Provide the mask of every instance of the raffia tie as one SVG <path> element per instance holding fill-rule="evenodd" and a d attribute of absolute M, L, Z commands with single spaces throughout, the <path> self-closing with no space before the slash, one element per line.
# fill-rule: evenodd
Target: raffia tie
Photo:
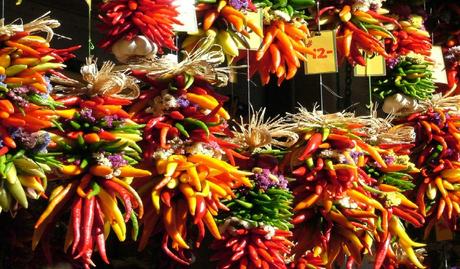
<path fill-rule="evenodd" d="M 17 32 L 21 32 L 26 31 L 30 33 L 43 32 L 47 34 L 46 38 L 47 42 L 51 41 L 54 35 L 53 29 L 60 26 L 59 20 L 52 19 L 48 16 L 51 12 L 48 12 L 36 19 L 28 23 L 23 24 L 22 19 L 18 19 L 9 24 L 5 25 L 4 19 L 0 19 L 0 35 L 10 37 L 17 33 Z"/>
<path fill-rule="evenodd" d="M 109 61 L 104 62 L 100 69 L 97 68 L 97 61 L 89 57 L 86 62 L 86 65 L 81 68 L 82 79 L 87 83 L 83 83 L 69 78 L 65 79 L 58 77 L 52 77 L 52 81 L 59 84 L 55 86 L 55 90 L 60 92 L 65 95 L 79 95 L 115 97 L 125 99 L 134 99 L 138 97 L 140 93 L 139 88 L 134 77 L 130 76 L 124 71 L 113 71 L 115 64 Z"/>
<path fill-rule="evenodd" d="M 200 41 L 191 52 L 183 52 L 185 56 L 181 63 L 174 60 L 167 56 L 163 56 L 159 58 L 154 58 L 147 61 L 138 58 L 136 62 L 129 63 L 129 68 L 134 69 L 148 70 L 147 76 L 151 79 L 167 79 L 182 74 L 186 73 L 192 76 L 198 76 L 219 87 L 227 85 L 232 67 L 218 67 L 226 60 L 221 45 L 213 44 L 208 37 Z"/>

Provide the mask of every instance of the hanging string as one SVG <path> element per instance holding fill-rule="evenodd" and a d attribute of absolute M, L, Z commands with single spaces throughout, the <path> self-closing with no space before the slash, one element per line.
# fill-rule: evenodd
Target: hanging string
<path fill-rule="evenodd" d="M 88 5 L 88 57 L 92 55 L 91 51 L 95 48 L 93 43 L 92 42 L 92 22 L 91 24 L 92 9 L 91 5 L 92 1 L 90 0 L 86 0 L 86 2 Z"/>
<path fill-rule="evenodd" d="M 248 122 L 250 121 L 251 117 L 251 106 L 252 108 L 251 99 L 251 94 L 250 75 L 250 59 L 249 50 L 250 49 L 246 48 L 247 72 L 247 93 L 248 111 Z"/>
<path fill-rule="evenodd" d="M 2 12 L 1 10 L 2 19 L 6 18 L 5 17 L 5 0 L 2 0 Z"/>
<path fill-rule="evenodd" d="M 324 106 L 323 89 L 323 77 L 321 73 L 319 75 L 320 97 L 320 105 L 321 111 L 325 112 L 324 111 Z M 321 28 L 319 15 L 320 11 L 320 1 L 318 0 L 316 3 L 317 14 L 318 20 L 317 19 L 318 31 L 319 36 L 321 33 Z"/>

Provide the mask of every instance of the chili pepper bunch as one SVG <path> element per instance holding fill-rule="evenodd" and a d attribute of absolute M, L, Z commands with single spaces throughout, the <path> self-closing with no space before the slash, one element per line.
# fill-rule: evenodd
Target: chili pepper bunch
<path fill-rule="evenodd" d="M 432 63 L 424 59 L 424 55 L 411 53 L 406 55 L 401 56 L 397 59 L 389 62 L 391 70 L 391 74 L 383 80 L 378 81 L 377 86 L 374 90 L 374 95 L 383 100 L 387 97 L 395 94 L 400 93 L 418 100 L 423 100 L 430 99 L 435 91 L 436 87 L 432 78 L 432 73 L 430 69 Z"/>
<path fill-rule="evenodd" d="M 129 115 L 122 108 L 122 104 L 130 104 L 129 100 L 98 96 L 90 99 L 86 99 L 77 97 L 61 98 L 71 108 L 68 112 L 71 116 L 60 121 L 52 132 L 49 150 L 61 163 L 60 167 L 54 170 L 54 187 L 49 196 L 48 206 L 36 222 L 32 245 L 34 249 L 46 231 L 50 230 L 59 215 L 66 211 L 66 207 L 70 206 L 71 210 L 64 247 L 64 251 L 69 253 L 85 267 L 95 266 L 91 258 L 96 249 L 104 262 L 109 263 L 105 243 L 111 229 L 120 241 L 125 241 L 127 230 L 126 223 L 131 220 L 132 226 L 131 236 L 135 241 L 138 231 L 137 217 L 141 218 L 143 214 L 143 207 L 141 199 L 129 183 L 135 178 L 149 176 L 150 172 L 132 167 L 141 159 L 141 149 L 136 143 L 142 139 L 141 131 L 142 125 L 136 124 L 129 119 Z"/>
<path fill-rule="evenodd" d="M 106 36 L 100 43 L 100 48 L 109 48 L 117 41 L 124 38 L 128 40 L 132 40 L 138 35 L 144 35 L 151 41 L 158 46 L 158 50 L 161 54 L 164 47 L 172 50 L 177 50 L 174 40 L 173 24 L 181 25 L 181 22 L 176 18 L 179 14 L 172 0 L 112 0 L 101 4 L 99 8 L 99 14 L 98 16 L 102 23 L 99 27 Z"/>
<path fill-rule="evenodd" d="M 306 62 L 305 54 L 313 54 L 313 51 L 307 47 L 306 39 L 309 35 L 309 31 L 305 22 L 299 21 L 286 22 L 281 19 L 270 21 L 270 25 L 266 26 L 264 30 L 265 35 L 260 48 L 256 51 L 249 51 L 249 74 L 252 78 L 258 72 L 263 86 L 269 83 L 271 74 L 275 74 L 278 80 L 278 86 L 285 80 L 291 79 L 296 75 L 298 68 L 300 68 L 301 62 Z"/>
<path fill-rule="evenodd" d="M 151 234 L 164 231 L 162 248 L 174 260 L 184 265 L 191 263 L 185 252 L 191 246 L 186 242 L 193 235 L 188 229 L 192 223 L 197 227 L 198 233 L 194 244 L 198 248 L 205 235 L 205 225 L 215 238 L 221 237 L 214 218 L 220 210 L 229 210 L 221 201 L 235 197 L 233 189 L 243 186 L 252 186 L 247 176 L 253 173 L 240 171 L 234 164 L 234 156 L 238 158 L 247 158 L 233 150 L 239 146 L 221 139 L 231 134 L 225 121 L 230 118 L 223 106 L 223 97 L 215 93 L 207 82 L 181 75 L 159 83 L 141 93 L 140 101 L 132 107 L 130 111 L 137 122 L 145 123 L 144 134 L 145 141 L 144 166 L 153 172 L 153 177 L 139 185 L 139 191 L 144 195 L 147 213 L 144 219 L 144 230 L 139 248 L 142 249 L 146 247 Z M 223 160 L 225 156 L 231 160 L 230 164 Z"/>
<path fill-rule="evenodd" d="M 414 248 L 422 245 L 413 242 L 402 227 L 396 225 L 396 221 L 401 218 L 420 226 L 425 222 L 422 215 L 417 212 L 418 207 L 405 196 L 400 188 L 411 188 L 409 172 L 415 172 L 407 156 L 397 156 L 411 146 L 406 145 L 396 151 L 387 147 L 372 146 L 365 141 L 369 139 L 365 128 L 368 123 L 364 120 L 356 118 L 352 121 L 344 121 L 341 114 L 323 116 L 301 110 L 301 113 L 292 116 L 304 138 L 297 143 L 286 156 L 285 161 L 295 179 L 291 186 L 294 194 L 294 239 L 297 243 L 293 250 L 295 259 L 299 259 L 310 251 L 320 252 L 324 263 L 330 265 L 342 262 L 347 255 L 347 267 L 356 263 L 360 265 L 364 255 L 372 253 L 374 244 L 381 244 L 390 237 L 400 237 L 398 248 L 404 251 L 414 265 L 419 266 L 420 262 L 414 252 Z M 379 247 L 375 268 L 380 268 L 388 256 L 388 246 L 383 250 Z M 374 178 L 376 170 L 380 171 L 379 178 Z M 318 122 L 329 123 L 322 127 Z"/>
<path fill-rule="evenodd" d="M 406 55 L 412 52 L 417 54 L 421 54 L 426 56 L 430 56 L 431 52 L 432 44 L 431 38 L 429 33 L 425 30 L 422 17 L 414 14 L 409 16 L 409 18 L 405 20 L 400 20 L 399 22 L 402 27 L 403 28 L 391 31 L 395 38 L 394 40 L 390 39 L 385 40 L 386 45 L 387 43 L 387 48 L 392 58 L 396 58 L 400 55 Z"/>
<path fill-rule="evenodd" d="M 292 235 L 289 229 L 293 226 L 290 224 L 292 195 L 287 188 L 288 183 L 284 176 L 278 173 L 278 160 L 272 156 L 261 154 L 253 154 L 250 160 L 239 160 L 242 167 L 252 166 L 253 175 L 251 179 L 254 184 L 252 188 L 241 188 L 236 191 L 236 197 L 224 203 L 230 210 L 219 215 L 222 220 L 220 228 L 224 233 L 221 240 L 212 242 L 211 248 L 217 251 L 210 259 L 217 262 L 217 268 L 240 268 L 241 266 L 249 268 L 286 268 L 285 256 L 289 253 L 292 244 L 289 239 Z"/>
<path fill-rule="evenodd" d="M 456 195 L 456 184 L 459 154 L 459 138 L 458 117 L 457 113 L 438 108 L 429 108 L 425 113 L 415 113 L 407 117 L 406 121 L 408 125 L 414 126 L 417 135 L 416 146 L 413 152 L 413 156 L 421 170 L 417 187 L 417 197 L 416 202 L 420 209 L 423 216 L 426 216 L 430 220 L 427 224 L 425 230 L 425 236 L 427 237 L 435 223 L 442 220 L 452 229 L 455 229 L 456 219 L 459 212 L 459 201 Z"/>
<path fill-rule="evenodd" d="M 51 137 L 45 129 L 53 126 L 53 122 L 61 115 L 53 110 L 63 105 L 52 99 L 49 94 L 51 87 L 49 80 L 45 75 L 51 73 L 57 73 L 56 69 L 64 67 L 63 61 L 74 56 L 71 52 L 80 46 L 59 50 L 51 48 L 49 43 L 52 37 L 52 29 L 59 26 L 58 22 L 49 18 L 45 15 L 20 27 L 16 25 L 8 25 L 0 38 L 0 89 L 0 120 L 1 124 L 0 131 L 1 142 L 0 153 L 0 174 L 2 179 L 0 186 L 0 207 L 2 211 L 17 210 L 18 204 L 24 208 L 28 207 L 27 196 L 36 199 L 44 195 L 47 184 L 47 173 L 59 163 L 52 156 L 47 153 L 47 148 Z M 47 33 L 47 38 L 41 37 L 42 33 Z"/>
<path fill-rule="evenodd" d="M 388 58 L 389 56 L 385 49 L 383 42 L 387 39 L 396 40 L 392 33 L 385 27 L 402 27 L 396 19 L 379 14 L 376 10 L 369 9 L 365 11 L 346 4 L 338 13 L 341 25 L 337 32 L 338 52 L 339 59 L 343 60 L 347 59 L 349 63 L 353 65 L 357 64 L 365 66 L 366 62 L 362 52 L 364 52 L 368 55 L 378 54 Z M 335 12 L 335 7 L 329 6 L 323 8 L 319 13 L 318 17 L 327 12 Z"/>

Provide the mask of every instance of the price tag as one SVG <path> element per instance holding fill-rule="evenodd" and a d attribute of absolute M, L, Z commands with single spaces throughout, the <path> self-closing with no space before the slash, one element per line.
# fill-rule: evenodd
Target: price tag
<path fill-rule="evenodd" d="M 377 55 L 371 58 L 370 57 L 366 57 L 366 66 L 356 65 L 354 71 L 354 76 L 359 77 L 380 76 L 385 76 L 386 74 L 386 66 L 384 57 L 380 55 Z"/>
<path fill-rule="evenodd" d="M 174 31 L 181 32 L 189 32 L 193 33 L 198 31 L 197 18 L 195 8 L 195 0 L 174 0 L 173 4 L 177 6 L 177 9 L 179 13 L 177 17 L 176 17 L 182 24 L 183 25 L 179 25 L 175 24 L 173 27 Z"/>
<path fill-rule="evenodd" d="M 436 83 L 444 84 L 448 84 L 447 74 L 446 72 L 444 58 L 441 46 L 433 46 L 431 52 L 431 58 L 434 62 L 434 64 L 431 68 L 433 81 Z"/>
<path fill-rule="evenodd" d="M 262 38 L 260 37 L 252 31 L 249 33 L 249 37 L 242 36 L 242 38 L 245 38 L 243 42 L 237 39 L 235 39 L 239 49 L 242 49 L 257 50 L 259 49 L 262 42 Z M 256 12 L 247 12 L 246 15 L 247 20 L 253 22 L 253 24 L 259 26 L 262 30 L 263 26 L 263 15 L 261 9 L 257 9 L 259 10 Z M 248 46 L 249 47 L 244 46 L 243 43 L 244 41 Z"/>
<path fill-rule="evenodd" d="M 306 46 L 311 49 L 314 53 L 314 55 L 306 54 L 307 61 L 304 65 L 305 74 L 312 74 L 333 73 L 338 72 L 337 54 L 336 41 L 336 36 L 335 31 L 321 31 L 319 35 L 310 38 L 306 40 Z"/>

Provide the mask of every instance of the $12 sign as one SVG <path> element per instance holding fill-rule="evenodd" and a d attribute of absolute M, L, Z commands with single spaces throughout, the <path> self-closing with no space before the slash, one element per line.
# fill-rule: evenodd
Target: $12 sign
<path fill-rule="evenodd" d="M 319 35 L 309 38 L 306 43 L 307 47 L 311 49 L 312 53 L 306 55 L 307 61 L 305 64 L 305 74 L 315 74 L 330 73 L 334 73 L 338 71 L 337 56 L 336 42 L 336 38 L 335 31 L 321 31 Z"/>

